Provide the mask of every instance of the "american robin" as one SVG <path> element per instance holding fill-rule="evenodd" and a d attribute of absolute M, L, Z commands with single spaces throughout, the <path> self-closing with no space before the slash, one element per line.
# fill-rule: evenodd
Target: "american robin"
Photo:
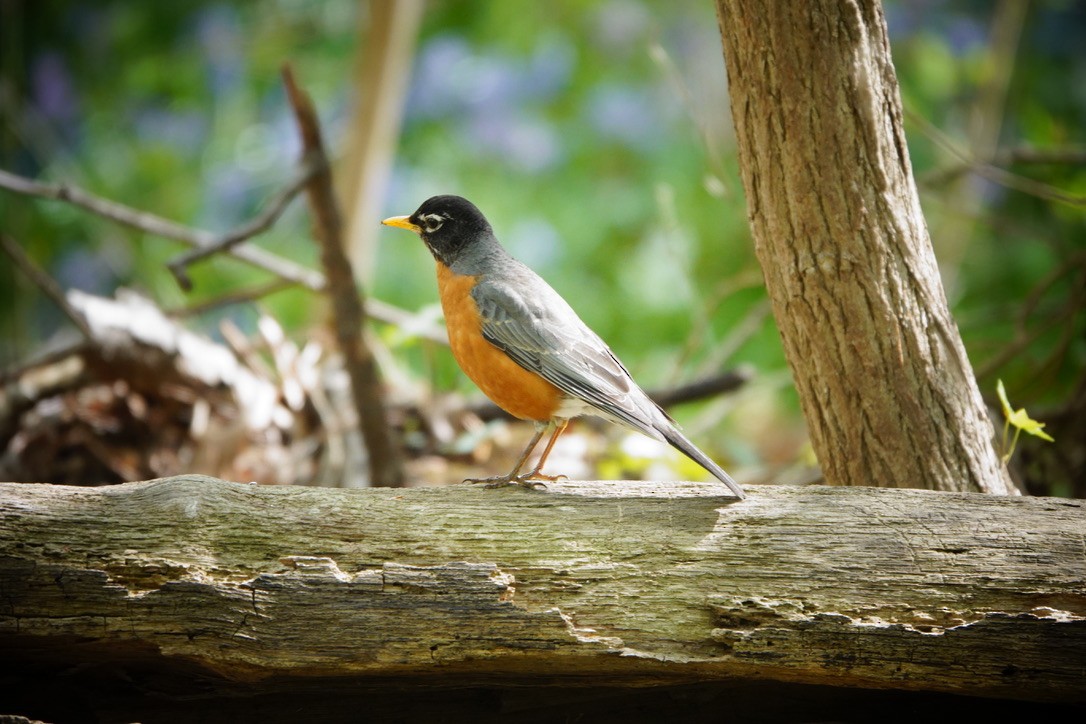
<path fill-rule="evenodd" d="M 462 197 L 446 194 L 427 199 L 413 214 L 385 219 L 382 224 L 407 229 L 419 235 L 436 260 L 439 291 L 452 351 L 461 368 L 497 405 L 515 417 L 536 422 L 536 433 L 508 475 L 469 482 L 483 482 L 495 487 L 512 484 L 532 488 L 541 480 L 556 480 L 559 476 L 544 475 L 540 469 L 571 418 L 587 414 L 602 417 L 672 445 L 726 484 L 736 498 L 745 497 L 742 489 L 731 477 L 681 433 L 667 414 L 642 390 L 606 344 L 578 316 L 565 300 L 534 272 L 510 256 L 500 244 L 480 209 Z M 536 467 L 526 474 L 520 472 L 548 428 L 554 428 Z"/>

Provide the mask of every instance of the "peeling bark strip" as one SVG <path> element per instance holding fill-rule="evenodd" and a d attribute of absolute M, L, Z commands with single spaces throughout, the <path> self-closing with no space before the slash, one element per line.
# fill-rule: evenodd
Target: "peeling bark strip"
<path fill-rule="evenodd" d="M 993 448 L 992 427 L 945 296 L 915 186 L 901 119 L 901 101 L 879 0 L 789 2 L 717 0 L 749 218 L 775 316 L 808 423 L 814 448 L 828 480 L 839 485 L 865 485 L 877 480 L 881 486 L 1014 493 Z"/>
<path fill-rule="evenodd" d="M 551 484 L 549 493 L 468 488 L 342 490 L 245 485 L 187 476 L 99 489 L 0 483 L 0 658 L 17 667 L 20 661 L 61 661 L 75 651 L 99 651 L 104 660 L 121 651 L 157 650 L 164 661 L 198 665 L 233 680 L 321 676 L 454 676 L 467 683 L 559 673 L 568 680 L 639 684 L 730 678 L 947 692 L 1046 701 L 1084 701 L 1086 691 L 1086 502 L 867 488 L 761 488 L 737 504 L 715 483 L 571 482 Z"/>

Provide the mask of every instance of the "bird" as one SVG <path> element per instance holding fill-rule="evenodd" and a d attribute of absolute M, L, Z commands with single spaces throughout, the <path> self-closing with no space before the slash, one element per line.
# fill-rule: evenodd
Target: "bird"
<path fill-rule="evenodd" d="M 684 436 L 670 416 L 644 392 L 606 343 L 582 321 L 570 305 L 542 278 L 503 249 L 485 215 L 469 200 L 455 195 L 438 195 L 425 200 L 412 214 L 384 219 L 382 224 L 408 230 L 418 235 L 435 259 L 439 293 L 452 353 L 462 370 L 496 404 L 515 418 L 535 422 L 535 433 L 511 471 L 505 475 L 464 481 L 496 488 L 512 485 L 533 489 L 564 477 L 542 473 L 545 461 L 570 420 L 581 415 L 595 415 L 671 445 L 724 483 L 735 498 L 745 498 L 744 490 L 724 470 Z M 528 473 L 521 472 L 548 429 L 553 431 L 537 464 Z"/>

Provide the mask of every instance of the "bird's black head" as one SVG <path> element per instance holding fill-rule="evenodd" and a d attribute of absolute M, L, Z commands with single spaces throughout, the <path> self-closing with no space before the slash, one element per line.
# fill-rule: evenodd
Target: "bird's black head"
<path fill-rule="evenodd" d="M 411 215 L 384 219 L 383 224 L 407 229 L 419 235 L 437 260 L 449 266 L 462 250 L 483 239 L 493 239 L 493 233 L 490 225 L 480 210 L 466 199 L 453 195 L 441 195 L 429 198 Z"/>

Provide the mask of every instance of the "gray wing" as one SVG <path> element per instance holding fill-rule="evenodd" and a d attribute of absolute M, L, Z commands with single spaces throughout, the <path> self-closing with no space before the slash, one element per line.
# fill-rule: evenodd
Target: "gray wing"
<path fill-rule="evenodd" d="M 579 399 L 603 415 L 657 439 L 665 440 L 724 482 L 738 499 L 745 497 L 744 491 L 726 472 L 693 444 L 673 425 L 670 419 L 634 382 L 628 372 L 603 341 L 584 324 L 568 304 L 541 279 L 525 267 L 516 276 L 523 282 L 520 286 L 487 280 L 476 285 L 472 293 L 480 313 L 483 336 L 523 367 L 539 374 L 569 396 Z"/>
<path fill-rule="evenodd" d="M 523 367 L 539 374 L 566 394 L 581 400 L 602 413 L 655 438 L 661 439 L 657 417 L 667 421 L 666 415 L 635 383 L 626 369 L 602 340 L 590 330 L 562 298 L 528 269 L 523 270 L 532 276 L 524 291 L 502 282 L 485 280 L 475 286 L 472 295 L 480 312 L 483 336 Z"/>

